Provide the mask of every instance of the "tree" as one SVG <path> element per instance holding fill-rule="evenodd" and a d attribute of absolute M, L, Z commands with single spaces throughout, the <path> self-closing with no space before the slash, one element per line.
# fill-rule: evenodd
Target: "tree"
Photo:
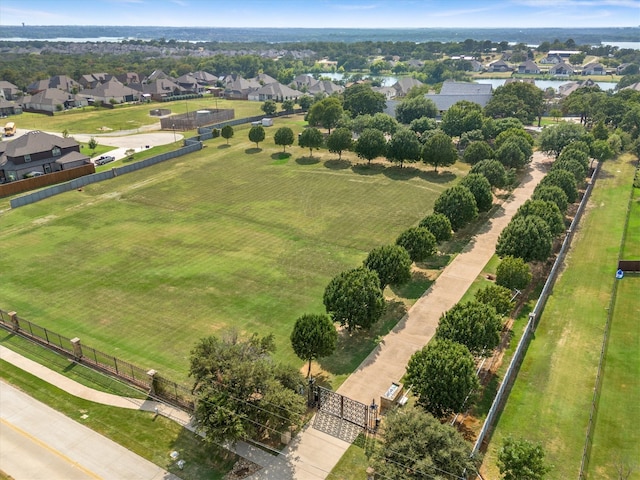
<path fill-rule="evenodd" d="M 221 128 L 221 136 L 226 139 L 227 146 L 229 143 L 229 139 L 233 137 L 234 133 L 234 130 L 232 126 L 228 125 L 225 126 Z"/>
<path fill-rule="evenodd" d="M 581 184 L 584 183 L 586 175 L 586 167 L 577 160 L 571 159 L 561 159 L 562 153 L 560 158 L 553 163 L 551 167 L 551 171 L 558 170 L 565 170 L 573 174 L 577 184 Z"/>
<path fill-rule="evenodd" d="M 281 106 L 283 111 L 288 113 L 292 112 L 295 106 L 295 100 L 291 99 L 287 99 L 283 101 Z"/>
<path fill-rule="evenodd" d="M 554 120 L 557 124 L 562 115 L 562 111 L 561 110 L 557 108 L 554 108 L 550 110 L 549 114 Z"/>
<path fill-rule="evenodd" d="M 456 149 L 451 138 L 443 132 L 437 132 L 429 137 L 425 143 L 422 150 L 422 158 L 425 164 L 426 163 L 434 166 L 436 172 L 439 166 L 448 166 L 453 165 L 458 158 L 457 150 Z"/>
<path fill-rule="evenodd" d="M 528 264 L 520 257 L 506 256 L 501 261 L 496 270 L 496 284 L 507 288 L 511 290 L 523 290 L 528 286 L 531 281 L 532 277 Z"/>
<path fill-rule="evenodd" d="M 326 142 L 329 152 L 338 154 L 340 159 L 343 151 L 351 149 L 353 145 L 352 134 L 350 130 L 346 128 L 341 127 L 334 130 L 327 138 Z"/>
<path fill-rule="evenodd" d="M 605 125 L 603 120 L 601 120 L 592 128 L 591 133 L 595 140 L 607 140 L 609 133 L 608 129 Z"/>
<path fill-rule="evenodd" d="M 557 205 L 551 201 L 535 200 L 529 199 L 522 204 L 518 209 L 516 213 L 512 218 L 525 217 L 532 215 L 542 218 L 549 227 L 552 236 L 557 236 L 565 231 L 565 225 L 563 216 Z"/>
<path fill-rule="evenodd" d="M 407 282 L 411 277 L 411 266 L 412 262 L 408 252 L 402 246 L 396 245 L 385 245 L 371 250 L 364 261 L 364 266 L 373 271 L 378 275 L 381 290 L 384 290 L 387 285 L 400 285 Z"/>
<path fill-rule="evenodd" d="M 423 227 L 430 231 L 434 236 L 437 242 L 440 243 L 450 240 L 452 237 L 452 229 L 450 220 L 446 215 L 439 213 L 433 213 L 423 218 L 419 224 L 419 227 Z"/>
<path fill-rule="evenodd" d="M 491 185 L 493 187 L 502 188 L 506 182 L 506 171 L 503 165 L 498 160 L 492 159 L 490 160 L 483 160 L 475 164 L 471 169 L 469 173 L 472 174 L 481 174 L 485 176 Z"/>
<path fill-rule="evenodd" d="M 578 192 L 574 175 L 566 170 L 554 170 L 549 173 L 543 178 L 539 184 L 541 186 L 546 186 L 550 185 L 559 187 L 563 190 L 567 197 L 567 201 L 570 203 L 574 203 L 578 197 Z"/>
<path fill-rule="evenodd" d="M 468 131 L 481 129 L 483 123 L 482 108 L 479 104 L 463 100 L 457 102 L 453 105 L 443 114 L 440 128 L 448 135 L 452 137 L 458 137 Z"/>
<path fill-rule="evenodd" d="M 437 123 L 435 119 L 427 117 L 422 117 L 412 120 L 409 125 L 409 129 L 421 136 L 428 131 L 437 130 Z"/>
<path fill-rule="evenodd" d="M 476 301 L 464 302 L 455 305 L 441 316 L 435 335 L 436 339 L 445 339 L 465 345 L 474 356 L 491 356 L 493 351 L 500 341 L 500 332 L 502 328 L 500 317 L 493 306 Z"/>
<path fill-rule="evenodd" d="M 501 147 L 496 150 L 495 157 L 504 167 L 517 169 L 525 166 L 527 162 L 527 158 L 517 142 L 512 140 L 508 140 Z"/>
<path fill-rule="evenodd" d="M 475 173 L 471 173 L 464 177 L 460 184 L 468 188 L 474 196 L 479 213 L 480 212 L 490 211 L 493 203 L 493 198 L 490 181 L 483 175 Z"/>
<path fill-rule="evenodd" d="M 540 149 L 543 153 L 551 155 L 552 153 L 556 158 L 561 153 L 564 147 L 575 141 L 582 140 L 586 134 L 585 128 L 581 124 L 563 122 L 556 125 L 548 126 L 543 129 L 539 137 Z"/>
<path fill-rule="evenodd" d="M 368 127 L 376 129 L 381 131 L 385 134 L 390 135 L 394 135 L 399 128 L 399 124 L 396 119 L 387 114 L 383 113 L 377 113 L 370 117 L 370 119 Z"/>
<path fill-rule="evenodd" d="M 378 321 L 385 309 L 385 304 L 378 274 L 365 267 L 355 269 L 340 273 L 330 281 L 324 292 L 323 301 L 327 311 L 334 322 L 339 322 L 341 326 L 346 326 L 349 332 L 360 328 L 368 330 L 374 323 Z"/>
<path fill-rule="evenodd" d="M 313 102 L 313 98 L 308 95 L 304 95 L 298 98 L 298 103 L 300 107 L 303 111 L 308 111 L 311 106 Z"/>
<path fill-rule="evenodd" d="M 283 146 L 283 152 L 287 151 L 286 150 L 286 146 L 291 146 L 294 142 L 294 135 L 292 129 L 288 127 L 280 127 L 276 132 L 274 136 L 274 140 L 275 144 Z"/>
<path fill-rule="evenodd" d="M 593 159 L 594 158 L 600 162 L 602 162 L 611 159 L 614 155 L 614 151 L 606 140 L 595 140 L 591 147 Z"/>
<path fill-rule="evenodd" d="M 483 160 L 492 159 L 494 158 L 494 152 L 487 142 L 483 141 L 474 141 L 465 148 L 462 159 L 466 163 L 473 165 Z"/>
<path fill-rule="evenodd" d="M 421 262 L 425 260 L 436 253 L 436 237 L 427 228 L 421 227 L 411 227 L 400 234 L 400 235 L 396 240 L 396 244 L 404 248 L 408 253 L 413 262 Z"/>
<path fill-rule="evenodd" d="M 424 117 L 435 118 L 438 113 L 437 107 L 434 102 L 422 96 L 409 98 L 405 97 L 397 106 L 395 112 L 396 119 L 401 123 L 408 125 L 415 119 Z"/>
<path fill-rule="evenodd" d="M 513 310 L 514 304 L 512 292 L 506 287 L 498 285 L 487 285 L 487 286 L 475 292 L 474 297 L 478 302 L 492 306 L 496 311 L 498 315 L 504 316 L 508 316 L 511 312 Z"/>
<path fill-rule="evenodd" d="M 355 144 L 354 150 L 358 157 L 367 160 L 369 164 L 372 160 L 385 154 L 387 143 L 383 133 L 377 129 L 366 128 L 359 137 Z"/>
<path fill-rule="evenodd" d="M 463 411 L 467 396 L 480 385 L 475 372 L 475 364 L 474 359 L 466 346 L 449 340 L 441 339 L 434 339 L 423 348 L 412 355 L 407 366 L 406 383 L 412 386 L 412 390 L 418 397 L 417 403 L 427 411 L 438 417 L 442 417 L 457 412 Z"/>
<path fill-rule="evenodd" d="M 478 210 L 474 196 L 469 189 L 461 185 L 446 188 L 436 200 L 434 207 L 434 212 L 443 214 L 449 219 L 452 229 L 456 231 L 463 227 L 468 223 L 476 218 L 478 214 Z"/>
<path fill-rule="evenodd" d="M 212 336 L 201 339 L 191 353 L 189 374 L 194 380 L 193 392 L 196 398 L 194 415 L 195 425 L 204 435 L 208 443 L 235 442 L 248 436 L 266 437 L 271 431 L 284 432 L 291 426 L 299 424 L 305 409 L 304 400 L 297 391 L 305 385 L 302 376 L 294 369 L 275 363 L 269 355 L 275 351 L 273 336 L 260 337 L 255 334 L 247 339 L 241 339 L 233 332 L 222 339 Z"/>
<path fill-rule="evenodd" d="M 499 257 L 512 256 L 520 257 L 527 262 L 534 260 L 543 261 L 547 259 L 551 253 L 552 247 L 552 235 L 548 225 L 544 220 L 536 215 L 529 215 L 525 217 L 519 217 L 513 218 L 503 230 L 498 238 L 496 246 L 496 253 Z"/>
<path fill-rule="evenodd" d="M 98 143 L 94 137 L 91 137 L 88 143 L 88 146 L 91 151 L 92 151 L 92 156 L 95 151 L 98 145 Z"/>
<path fill-rule="evenodd" d="M 560 187 L 551 185 L 543 186 L 538 185 L 534 191 L 531 199 L 534 200 L 550 201 L 556 204 L 561 213 L 565 214 L 568 204 L 566 195 Z"/>
<path fill-rule="evenodd" d="M 404 161 L 412 163 L 417 162 L 420 158 L 422 148 L 416 134 L 412 131 L 406 128 L 402 128 L 393 135 L 387 145 L 386 152 L 387 159 L 392 162 L 398 162 L 402 168 Z"/>
<path fill-rule="evenodd" d="M 538 126 L 540 126 L 540 121 L 544 108 L 544 92 L 533 84 L 522 82 L 512 82 L 496 88 L 495 92 L 485 108 L 485 114 L 495 118 L 516 117 L 526 124 L 532 124 L 535 119 L 538 118 Z"/>
<path fill-rule="evenodd" d="M 310 157 L 312 157 L 313 149 L 318 149 L 322 146 L 324 142 L 324 138 L 321 132 L 316 128 L 312 127 L 308 127 L 303 131 L 299 137 L 298 142 L 300 147 L 305 148 L 309 148 L 310 152 Z"/>
<path fill-rule="evenodd" d="M 540 444 L 535 444 L 523 439 L 519 440 L 509 437 L 503 441 L 503 444 L 498 453 L 498 466 L 501 474 L 504 480 L 541 480 L 550 471 L 550 467 L 545 463 L 545 452 Z"/>
<path fill-rule="evenodd" d="M 331 129 L 337 126 L 344 112 L 342 105 L 337 97 L 326 97 L 326 98 L 312 105 L 307 116 L 307 120 L 310 126 L 326 128 L 330 134 L 331 133 Z"/>
<path fill-rule="evenodd" d="M 383 112 L 386 106 L 386 100 L 384 95 L 378 92 L 373 91 L 371 85 L 364 83 L 357 83 L 346 88 L 343 93 L 344 101 L 343 108 L 351 113 L 352 117 L 365 114 L 372 115 Z"/>
<path fill-rule="evenodd" d="M 337 340 L 337 332 L 331 320 L 327 315 L 321 314 L 305 314 L 297 319 L 290 337 L 292 347 L 296 355 L 302 360 L 308 361 L 308 367 L 307 378 L 310 374 L 312 360 L 330 355 L 335 351 Z"/>
<path fill-rule="evenodd" d="M 584 168 L 584 174 L 579 181 L 583 181 L 584 177 L 589 166 L 589 154 L 591 151 L 594 144 L 600 141 L 594 141 L 590 149 L 587 145 L 587 152 L 584 151 L 581 146 L 585 142 L 575 142 L 565 147 L 557 158 L 554 164 L 565 161 L 574 161 L 579 163 Z"/>
<path fill-rule="evenodd" d="M 376 473 L 376 477 L 401 480 L 414 480 L 418 478 L 441 478 L 443 471 L 457 478 L 464 478 L 467 473 L 476 469 L 478 465 L 478 457 L 472 457 L 469 445 L 455 428 L 447 424 L 443 424 L 431 414 L 412 406 L 407 406 L 401 409 L 393 409 L 385 417 L 381 444 L 374 451 L 371 460 Z"/>
<path fill-rule="evenodd" d="M 256 143 L 256 148 L 259 148 L 259 142 L 263 141 L 265 138 L 265 128 L 260 125 L 256 125 L 258 126 L 253 126 L 250 130 L 248 136 L 249 140 Z"/>
<path fill-rule="evenodd" d="M 277 109 L 277 105 L 275 101 L 271 100 L 266 100 L 261 106 L 261 110 L 267 115 L 272 115 L 276 113 Z"/>

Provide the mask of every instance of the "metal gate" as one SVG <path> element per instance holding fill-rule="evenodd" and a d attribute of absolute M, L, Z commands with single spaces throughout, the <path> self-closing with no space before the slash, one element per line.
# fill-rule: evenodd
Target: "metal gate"
<path fill-rule="evenodd" d="M 364 429 L 368 427 L 368 416 L 369 407 L 361 402 L 354 400 L 320 386 L 315 387 L 318 391 L 318 410 L 322 412 L 339 418 Z"/>

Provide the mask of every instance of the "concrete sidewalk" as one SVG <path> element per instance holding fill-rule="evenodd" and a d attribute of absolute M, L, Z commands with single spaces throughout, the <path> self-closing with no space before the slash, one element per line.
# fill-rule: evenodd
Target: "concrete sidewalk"
<path fill-rule="evenodd" d="M 392 382 L 398 382 L 404 374 L 411 355 L 428 343 L 435 333 L 440 316 L 458 302 L 494 254 L 497 238 L 522 203 L 531 197 L 534 189 L 545 174 L 544 163 L 552 160 L 536 151 L 519 188 L 514 189 L 510 198 L 500 206 L 481 230 L 444 270 L 434 283 L 413 306 L 398 324 L 347 379 L 337 391 L 343 395 L 369 405 L 374 398 L 377 404 Z M 272 479 L 319 480 L 325 479 L 338 462 L 350 444 L 320 432 L 308 426 L 285 451 L 274 465 L 257 472 L 251 478 L 255 480 Z"/>

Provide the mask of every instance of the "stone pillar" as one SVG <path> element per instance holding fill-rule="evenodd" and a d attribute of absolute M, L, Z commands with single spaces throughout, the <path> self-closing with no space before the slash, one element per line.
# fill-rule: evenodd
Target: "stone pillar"
<path fill-rule="evenodd" d="M 154 395 L 156 390 L 155 386 L 156 384 L 156 379 L 155 377 L 157 373 L 157 371 L 153 369 L 150 369 L 147 373 L 147 374 L 149 378 L 150 389 L 149 393 L 150 395 Z"/>
<path fill-rule="evenodd" d="M 17 314 L 17 312 L 13 311 L 7 313 L 9 315 L 13 326 L 13 330 L 17 332 L 20 330 Z"/>
<path fill-rule="evenodd" d="M 81 342 L 79 338 L 77 336 L 70 340 L 70 341 L 73 347 L 73 353 L 74 357 L 76 360 L 80 360 L 83 356 Z"/>

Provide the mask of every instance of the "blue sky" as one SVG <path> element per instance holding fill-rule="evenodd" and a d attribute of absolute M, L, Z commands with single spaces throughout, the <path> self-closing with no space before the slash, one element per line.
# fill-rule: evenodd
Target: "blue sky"
<path fill-rule="evenodd" d="M 0 25 L 18 25 L 23 22 L 29 25 L 127 25 L 233 27 L 301 27 L 372 28 L 425 28 L 448 27 L 472 28 L 511 27 L 516 28 L 545 27 L 638 27 L 640 23 L 640 0 L 384 0 L 21 0 L 0 0 Z"/>

